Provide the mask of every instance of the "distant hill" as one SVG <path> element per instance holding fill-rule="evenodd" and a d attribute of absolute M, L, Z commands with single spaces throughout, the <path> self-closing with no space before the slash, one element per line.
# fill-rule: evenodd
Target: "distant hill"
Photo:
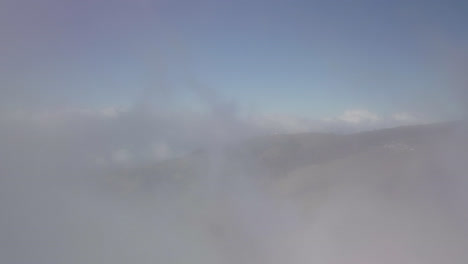
<path fill-rule="evenodd" d="M 318 133 L 310 133 L 274 135 L 253 138 L 241 143 L 210 151 L 198 151 L 181 158 L 134 168 L 118 169 L 119 178 L 129 178 L 143 189 L 152 188 L 167 184 L 184 186 L 198 178 L 210 175 L 233 177 L 237 175 L 246 175 L 276 186 L 284 192 L 298 193 L 317 182 L 330 181 L 334 178 L 352 174 L 356 177 L 363 177 L 371 175 L 375 178 L 391 178 L 393 182 L 399 177 L 407 177 L 404 175 L 415 175 L 411 170 L 417 170 L 424 163 L 430 163 L 432 156 L 447 150 L 451 151 L 446 155 L 456 155 L 460 160 L 468 156 L 467 126 L 463 121 L 425 125 L 408 126 L 343 135 Z"/>

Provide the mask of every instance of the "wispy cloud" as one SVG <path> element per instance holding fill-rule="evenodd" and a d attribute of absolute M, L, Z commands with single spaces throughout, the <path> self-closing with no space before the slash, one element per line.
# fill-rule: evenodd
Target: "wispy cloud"
<path fill-rule="evenodd" d="M 342 115 L 338 117 L 338 120 L 349 123 L 354 124 L 370 123 L 374 123 L 379 121 L 382 120 L 380 116 L 374 113 L 370 112 L 366 110 L 346 110 Z"/>

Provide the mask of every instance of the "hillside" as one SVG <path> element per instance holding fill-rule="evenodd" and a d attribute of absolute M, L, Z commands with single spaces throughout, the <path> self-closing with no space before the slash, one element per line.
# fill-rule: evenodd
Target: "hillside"
<path fill-rule="evenodd" d="M 135 168 L 126 168 L 123 173 L 119 168 L 119 176 L 134 178 L 147 188 L 151 186 L 156 188 L 159 183 L 170 181 L 191 181 L 195 178 L 213 174 L 232 176 L 242 174 L 268 181 L 274 180 L 279 182 L 298 181 L 298 177 L 313 181 L 316 177 L 323 178 L 327 175 L 337 176 L 351 173 L 358 174 L 387 175 L 390 167 L 394 173 L 409 166 L 423 166 L 424 161 L 431 164 L 431 159 L 435 159 L 444 149 L 461 152 L 468 150 L 466 138 L 466 124 L 453 122 L 440 124 L 409 126 L 364 132 L 348 135 L 308 133 L 285 135 L 274 135 L 254 138 L 241 143 L 210 151 L 198 151 L 184 157 L 155 164 L 149 164 Z M 463 153 L 446 153 L 446 155 L 456 155 L 460 158 L 464 157 Z M 381 164 L 382 168 L 376 168 L 377 164 Z"/>

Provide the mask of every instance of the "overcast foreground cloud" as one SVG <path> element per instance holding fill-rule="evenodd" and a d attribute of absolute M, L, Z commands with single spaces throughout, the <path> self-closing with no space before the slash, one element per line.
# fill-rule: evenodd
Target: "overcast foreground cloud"
<path fill-rule="evenodd" d="M 238 173 L 230 168 L 238 161 L 218 150 L 220 146 L 271 131 L 258 123 L 238 118 L 231 119 L 210 114 L 168 113 L 112 108 L 98 110 L 76 110 L 26 113 L 20 112 L 2 117 L 0 133 L 0 161 L 0 208 L 4 216 L 0 221 L 1 242 L 0 261 L 14 264 L 97 263 L 244 263 L 303 264 L 312 262 L 337 264 L 370 262 L 411 264 L 466 263 L 467 227 L 466 187 L 465 135 L 458 131 L 434 142 L 429 138 L 428 146 L 400 147 L 376 149 L 343 159 L 327 169 L 315 164 L 301 168 L 314 177 L 301 177 L 301 169 L 273 183 L 271 189 L 260 175 Z M 207 149 L 211 154 L 205 175 L 197 176 L 189 170 L 187 179 L 167 179 L 160 173 L 149 175 L 157 184 L 139 183 L 139 169 L 160 159 L 182 156 L 199 147 Z M 344 122 L 338 116 L 334 122 L 356 125 L 356 114 L 364 122 L 378 122 L 368 111 L 351 111 L 344 114 L 354 122 Z M 293 194 L 285 196 L 274 191 L 276 185 L 287 190 L 292 188 Z M 298 194 L 313 197 L 302 204 Z M 183 162 L 178 165 L 175 169 L 184 171 Z M 122 177 L 130 166 L 132 174 Z M 303 209 L 311 206 L 316 209 L 309 211 Z M 292 142 L 285 150 L 296 145 Z"/>

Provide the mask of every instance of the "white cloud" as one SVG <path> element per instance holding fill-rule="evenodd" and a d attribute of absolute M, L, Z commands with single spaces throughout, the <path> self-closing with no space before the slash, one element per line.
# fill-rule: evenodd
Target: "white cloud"
<path fill-rule="evenodd" d="M 406 125 L 421 124 L 430 122 L 427 119 L 411 113 L 403 112 L 399 112 L 387 115 L 382 115 L 368 110 L 356 109 L 351 109 L 336 117 L 331 117 L 322 119 L 323 127 L 325 131 L 332 131 L 340 133 L 350 133 L 368 130 L 380 129 Z"/>
<path fill-rule="evenodd" d="M 14 135 L 18 134 L 16 140 L 10 139 L 9 145 L 22 144 L 33 138 L 38 138 L 42 145 L 34 147 L 39 151 L 51 154 L 40 157 L 54 157 L 47 160 L 62 159 L 73 160 L 77 164 L 91 161 L 97 164 L 131 164 L 140 162 L 165 160 L 180 156 L 195 150 L 217 147 L 254 136 L 279 133 L 281 134 L 290 133 L 319 132 L 348 133 L 420 123 L 416 115 L 402 112 L 384 116 L 365 110 L 349 110 L 338 116 L 325 119 L 315 119 L 282 114 L 267 114 L 242 117 L 235 115 L 217 115 L 185 112 L 181 113 L 108 107 L 108 108 L 61 109 L 31 112 L 25 111 L 18 111 L 0 114 L 0 124 Z"/>
<path fill-rule="evenodd" d="M 116 118 L 121 114 L 129 111 L 129 109 L 121 107 L 104 107 L 106 108 L 98 109 L 97 112 L 104 118 Z"/>
<path fill-rule="evenodd" d="M 268 114 L 251 116 L 248 122 L 251 126 L 256 128 L 261 133 L 273 134 L 280 133 L 294 133 L 317 132 L 327 133 L 331 132 L 338 133 L 351 133 L 368 130 L 387 128 L 404 125 L 408 125 L 426 123 L 423 118 L 411 113 L 403 112 L 397 112 L 393 114 L 384 115 L 363 109 L 351 109 L 345 111 L 341 114 L 334 117 L 330 117 L 319 119 L 314 119 L 283 114 Z"/>
<path fill-rule="evenodd" d="M 345 111 L 342 115 L 337 118 L 340 120 L 349 123 L 353 124 L 370 123 L 374 123 L 380 121 L 381 121 L 382 118 L 378 115 L 369 111 L 356 109 L 357 110 L 349 110 Z"/>
<path fill-rule="evenodd" d="M 174 154 L 172 150 L 168 144 L 164 142 L 157 142 L 159 143 L 154 143 L 152 146 L 152 155 L 154 159 L 158 161 L 168 159 L 174 156 Z"/>
<path fill-rule="evenodd" d="M 131 154 L 127 149 L 121 148 L 123 149 L 118 149 L 118 150 L 113 152 L 111 157 L 113 162 L 118 163 L 128 163 L 131 159 Z"/>
<path fill-rule="evenodd" d="M 396 113 L 392 115 L 392 119 L 395 121 L 399 122 L 410 123 L 418 122 L 419 119 L 413 115 L 412 115 L 408 113 L 403 112 L 399 113 Z"/>
<path fill-rule="evenodd" d="M 258 126 L 261 130 L 265 131 L 270 134 L 283 133 L 297 133 L 308 132 L 313 131 L 318 129 L 319 122 L 311 119 L 302 118 L 295 116 L 280 114 L 271 114 L 269 115 L 263 115 L 254 117 L 250 121 L 254 126 Z"/>

